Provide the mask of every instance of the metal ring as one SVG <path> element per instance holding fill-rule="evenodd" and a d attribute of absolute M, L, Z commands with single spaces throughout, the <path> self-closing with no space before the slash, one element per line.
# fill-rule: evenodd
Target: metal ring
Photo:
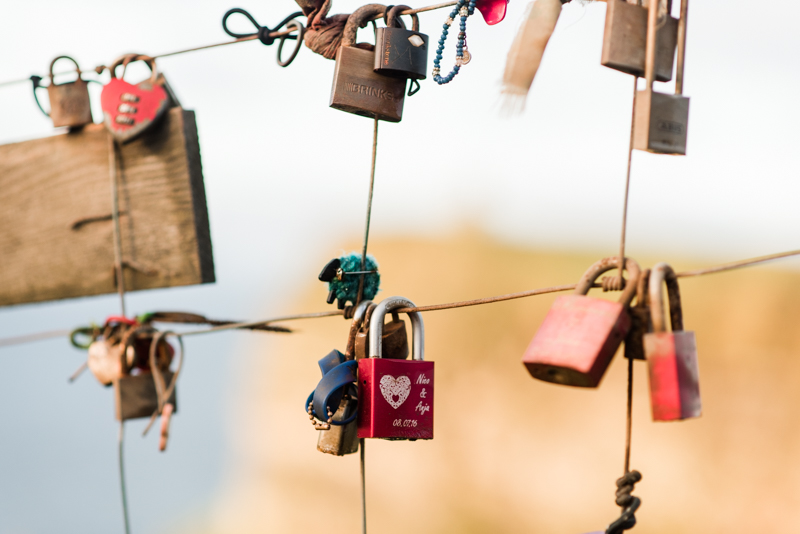
<path fill-rule="evenodd" d="M 285 41 L 292 38 L 288 35 L 283 35 L 281 36 L 277 53 L 277 63 L 282 67 L 288 67 L 294 60 L 297 56 L 302 45 L 305 31 L 305 27 L 299 22 L 295 20 L 291 20 L 285 24 L 288 30 L 291 26 L 295 26 L 297 28 L 298 34 L 296 38 L 297 43 L 295 48 L 287 60 L 282 60 L 282 52 Z"/>

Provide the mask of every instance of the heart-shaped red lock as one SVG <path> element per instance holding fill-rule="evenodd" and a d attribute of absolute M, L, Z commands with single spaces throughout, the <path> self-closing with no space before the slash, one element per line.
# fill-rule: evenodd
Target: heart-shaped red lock
<path fill-rule="evenodd" d="M 505 17 L 507 8 L 508 0 L 478 0 L 475 7 L 480 11 L 488 25 L 493 25 L 502 21 Z"/>
<path fill-rule="evenodd" d="M 104 113 L 104 123 L 106 127 L 118 142 L 122 143 L 132 140 L 157 122 L 169 107 L 170 101 L 167 91 L 163 88 L 163 78 L 159 79 L 154 59 L 147 56 L 129 54 L 116 60 L 109 69 L 112 79 L 104 87 L 101 94 L 101 106 Z M 118 66 L 123 65 L 123 77 L 128 64 L 138 60 L 146 61 L 151 70 L 152 74 L 151 78 L 135 85 L 129 83 L 120 78 L 116 78 L 115 70 Z"/>

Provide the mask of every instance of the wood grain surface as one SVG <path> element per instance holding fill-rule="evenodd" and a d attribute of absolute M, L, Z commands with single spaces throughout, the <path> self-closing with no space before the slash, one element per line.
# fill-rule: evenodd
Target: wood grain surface
<path fill-rule="evenodd" d="M 0 306 L 112 293 L 116 291 L 111 213 L 111 185 L 109 175 L 108 134 L 102 125 L 90 125 L 80 131 L 0 146 Z M 207 209 L 194 112 L 173 107 L 166 115 L 163 122 L 139 138 L 117 149 L 120 221 L 126 291 L 215 282 Z"/>

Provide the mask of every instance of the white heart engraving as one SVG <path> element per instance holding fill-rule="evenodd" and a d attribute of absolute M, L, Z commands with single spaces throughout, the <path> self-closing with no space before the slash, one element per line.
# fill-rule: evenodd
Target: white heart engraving
<path fill-rule="evenodd" d="M 411 380 L 406 376 L 401 376 L 396 379 L 390 375 L 384 375 L 380 381 L 380 388 L 383 395 L 387 402 L 395 409 L 402 405 L 409 395 L 411 387 Z M 393 399 L 397 396 L 397 400 Z"/>

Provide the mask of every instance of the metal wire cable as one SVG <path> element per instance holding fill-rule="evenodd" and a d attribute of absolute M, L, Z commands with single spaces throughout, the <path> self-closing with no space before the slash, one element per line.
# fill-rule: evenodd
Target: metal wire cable
<path fill-rule="evenodd" d="M 377 151 L 378 131 L 379 120 L 376 115 L 374 119 L 373 137 L 371 171 L 368 197 L 364 238 L 362 250 L 361 267 L 362 274 L 360 276 L 357 297 L 355 305 L 357 306 L 362 300 L 364 286 L 366 274 L 366 260 L 371 219 L 371 214 L 373 198 L 376 166 Z"/>
<path fill-rule="evenodd" d="M 179 55 L 191 52 L 209 49 L 244 42 L 251 41 L 260 39 L 258 35 L 251 35 L 253 36 L 244 37 L 233 40 L 168 52 L 152 56 L 154 59 Z M 403 15 L 408 15 L 451 7 L 458 2 L 447 2 L 414 9 L 405 10 L 399 14 Z M 31 83 L 31 76 L 0 82 L 0 87 L 8 86 L 25 83 Z M 268 34 L 271 37 L 276 38 L 294 33 L 296 29 L 272 32 Z M 59 72 L 54 74 L 56 76 L 77 72 L 73 69 Z M 374 18 L 375 21 L 385 15 L 381 14 Z"/>
<path fill-rule="evenodd" d="M 620 281 L 619 287 L 622 288 L 622 284 L 624 267 L 625 249 L 626 245 L 627 221 L 630 183 L 632 162 L 632 155 L 634 148 L 634 131 L 635 117 L 638 77 L 634 77 L 633 90 L 633 97 L 630 134 L 625 189 L 620 243 L 619 266 L 619 272 L 618 276 Z"/>

